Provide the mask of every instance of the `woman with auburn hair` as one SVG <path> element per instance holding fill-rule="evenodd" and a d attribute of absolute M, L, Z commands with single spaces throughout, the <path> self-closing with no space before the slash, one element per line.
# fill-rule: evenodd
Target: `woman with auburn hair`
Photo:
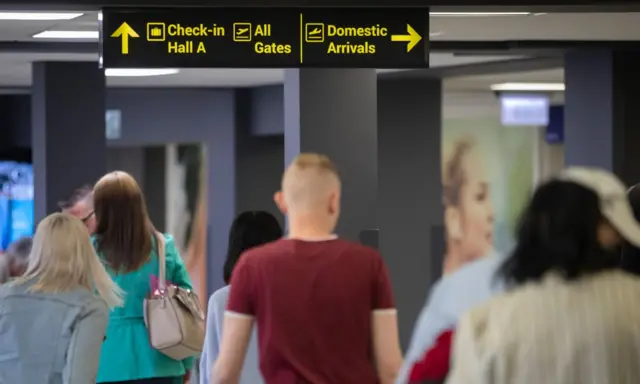
<path fill-rule="evenodd" d="M 0 383 L 26 383 L 83 384 L 95 382 L 107 323 L 109 310 L 122 304 L 121 291 L 114 283 L 96 255 L 85 227 L 79 219 L 63 213 L 55 213 L 41 221 L 35 234 L 26 272 L 20 277 L 0 287 L 0 379 Z"/>
<path fill-rule="evenodd" d="M 193 364 L 193 359 L 189 358 L 181 361 L 171 359 L 151 346 L 143 315 L 143 302 L 157 282 L 156 278 L 159 269 L 156 242 L 156 231 L 149 218 L 144 197 L 135 179 L 125 172 L 116 171 L 109 173 L 100 179 L 94 188 L 94 206 L 97 223 L 94 239 L 95 248 L 113 279 L 125 293 L 124 306 L 111 312 L 107 329 L 107 338 L 103 346 L 97 383 L 121 383 L 170 384 L 179 383 Z M 164 235 L 165 248 L 166 278 L 173 284 L 188 289 L 193 288 L 185 266 L 171 235 Z"/>

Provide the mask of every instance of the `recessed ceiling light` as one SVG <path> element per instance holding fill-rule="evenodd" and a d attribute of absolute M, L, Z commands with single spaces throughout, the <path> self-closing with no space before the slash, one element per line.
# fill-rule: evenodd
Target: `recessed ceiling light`
<path fill-rule="evenodd" d="M 99 31 L 61 31 L 47 30 L 33 35 L 33 38 L 54 39 L 99 39 Z"/>
<path fill-rule="evenodd" d="M 105 76 L 114 77 L 140 77 L 157 76 L 170 75 L 179 73 L 179 69 L 163 68 L 154 69 L 134 68 L 109 68 L 105 70 Z"/>
<path fill-rule="evenodd" d="M 500 84 L 495 84 L 491 85 L 491 91 L 501 91 L 505 92 L 516 91 L 537 91 L 541 92 L 548 91 L 565 91 L 565 83 L 502 83 Z"/>
<path fill-rule="evenodd" d="M 529 12 L 430 12 L 430 16 L 437 17 L 484 17 L 507 16 L 528 16 L 533 14 Z"/>
<path fill-rule="evenodd" d="M 439 36 L 444 35 L 444 32 L 430 32 L 429 35 L 431 37 L 435 37 Z"/>
<path fill-rule="evenodd" d="M 61 20 L 69 20 L 74 19 L 83 15 L 83 13 L 66 13 L 44 12 L 0 12 L 0 20 L 9 20 L 32 21 Z"/>

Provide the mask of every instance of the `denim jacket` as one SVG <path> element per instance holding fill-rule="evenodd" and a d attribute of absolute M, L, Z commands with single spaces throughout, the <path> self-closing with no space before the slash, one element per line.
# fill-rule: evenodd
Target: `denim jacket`
<path fill-rule="evenodd" d="M 109 312 L 105 302 L 86 289 L 77 289 L 69 292 L 51 293 L 33 292 L 29 291 L 30 283 L 18 285 L 9 283 L 0 286 L 0 383 L 84 384 L 95 383 L 101 349 L 104 338 Z"/>

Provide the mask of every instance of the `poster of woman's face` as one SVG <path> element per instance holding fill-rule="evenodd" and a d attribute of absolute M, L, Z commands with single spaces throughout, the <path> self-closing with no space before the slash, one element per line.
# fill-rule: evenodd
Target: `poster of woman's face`
<path fill-rule="evenodd" d="M 444 158 L 443 186 L 444 208 L 444 218 L 446 238 L 446 249 L 444 273 L 452 271 L 464 264 L 491 253 L 493 245 L 493 231 L 494 213 L 490 196 L 491 186 L 483 159 L 475 148 L 475 143 L 472 138 L 464 137 L 454 141 L 451 152 Z"/>
<path fill-rule="evenodd" d="M 513 196 L 519 194 L 527 195 L 533 181 L 531 168 L 533 159 L 531 152 L 524 149 L 532 147 L 531 132 L 525 132 L 515 137 L 500 131 L 509 129 L 501 126 L 497 120 L 493 123 L 489 122 L 481 123 L 474 121 L 445 122 L 443 134 L 442 177 L 445 237 L 444 274 L 451 273 L 469 262 L 504 251 L 512 237 L 511 218 L 512 205 L 508 200 Z M 517 166 L 522 173 L 531 175 L 524 185 L 515 185 L 511 181 L 522 179 L 522 174 L 511 180 L 516 173 L 511 170 Z M 496 232 L 500 232 L 499 239 L 496 239 Z"/>

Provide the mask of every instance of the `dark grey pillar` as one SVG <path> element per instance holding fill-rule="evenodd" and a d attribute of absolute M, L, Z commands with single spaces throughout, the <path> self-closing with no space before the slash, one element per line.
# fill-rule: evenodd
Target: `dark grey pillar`
<path fill-rule="evenodd" d="M 236 145 L 235 96 L 231 91 L 228 96 L 222 97 L 218 100 L 220 110 L 229 112 L 220 115 L 209 127 L 210 137 L 207 141 L 206 159 L 207 169 L 207 249 L 207 290 L 211 293 L 224 285 L 223 276 L 223 268 L 226 257 L 227 251 L 229 229 L 236 214 Z"/>
<path fill-rule="evenodd" d="M 442 92 L 440 79 L 405 79 L 401 80 L 379 80 L 378 85 L 378 200 L 379 246 L 389 269 L 398 310 L 401 342 L 405 349 L 408 345 L 415 321 L 424 304 L 426 295 L 432 282 L 440 273 L 442 266 L 442 237 L 443 213 L 441 191 L 441 114 Z"/>
<path fill-rule="evenodd" d="M 273 195 L 280 187 L 283 170 L 284 156 L 284 138 L 281 131 L 266 135 L 271 132 L 256 132 L 251 129 L 255 119 L 260 119 L 260 126 L 277 128 L 271 125 L 274 119 L 283 121 L 282 89 L 269 87 L 249 90 L 236 90 L 236 208 L 238 213 L 249 210 L 261 210 L 269 212 L 277 218 L 282 226 L 285 219 L 273 201 Z M 261 97 L 263 90 L 273 91 L 267 96 L 279 92 L 280 102 L 273 103 L 272 108 L 267 108 L 255 99 L 256 93 Z M 280 129 L 284 128 L 280 125 Z"/>
<path fill-rule="evenodd" d="M 57 210 L 57 202 L 82 184 L 93 183 L 106 172 L 105 103 L 105 78 L 103 70 L 99 69 L 96 62 L 37 62 L 33 64 L 32 107 L 32 146 L 35 183 L 35 218 L 36 222 L 48 214 Z"/>
<path fill-rule="evenodd" d="M 376 72 L 372 69 L 286 69 L 285 74 L 284 107 L 285 113 L 285 164 L 288 165 L 295 156 L 301 152 L 316 152 L 328 155 L 336 164 L 340 172 L 343 184 L 342 199 L 342 212 L 337 232 L 340 236 L 357 241 L 361 230 L 376 228 L 377 152 Z"/>
<path fill-rule="evenodd" d="M 149 216 L 156 229 L 163 232 L 168 231 L 166 227 L 167 205 L 166 169 L 167 165 L 166 146 L 155 146 L 153 147 L 139 148 L 143 158 L 141 163 L 145 166 L 138 179 L 142 186 L 145 196 Z"/>
<path fill-rule="evenodd" d="M 628 184 L 640 183 L 640 153 L 638 146 L 640 139 L 640 74 L 637 70 L 640 65 L 640 52 L 594 51 L 575 51 L 567 54 L 565 58 L 565 146 L 565 164 L 570 165 L 598 166 L 613 171 Z"/>

